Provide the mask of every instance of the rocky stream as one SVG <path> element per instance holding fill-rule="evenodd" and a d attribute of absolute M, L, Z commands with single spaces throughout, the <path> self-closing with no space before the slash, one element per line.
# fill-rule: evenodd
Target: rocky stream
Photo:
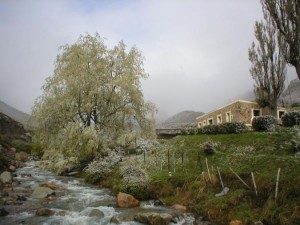
<path fill-rule="evenodd" d="M 36 162 L 30 161 L 23 167 L 18 169 L 13 173 L 1 174 L 1 179 L 5 183 L 0 195 L 4 205 L 0 207 L 0 225 L 21 224 L 36 225 L 34 224 L 51 225 L 64 225 L 85 224 L 89 225 L 122 224 L 127 225 L 150 224 L 156 225 L 165 224 L 200 224 L 202 225 L 211 224 L 211 222 L 196 220 L 192 215 L 179 210 L 161 205 L 157 206 L 153 201 L 140 202 L 140 206 L 132 208 L 125 208 L 117 207 L 116 198 L 109 189 L 102 189 L 98 187 L 86 184 L 83 180 L 68 176 L 57 176 L 53 173 L 36 167 Z"/>

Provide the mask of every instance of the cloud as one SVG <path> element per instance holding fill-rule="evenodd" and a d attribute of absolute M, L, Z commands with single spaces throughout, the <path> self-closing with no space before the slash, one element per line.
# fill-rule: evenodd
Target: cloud
<path fill-rule="evenodd" d="M 237 98 L 252 89 L 252 81 L 249 71 L 250 65 L 248 61 L 247 50 L 254 38 L 253 33 L 254 22 L 261 17 L 261 7 L 259 1 L 237 0 L 190 0 L 182 1 L 178 0 L 150 1 L 78 1 L 23 1 L 5 0 L 0 2 L 0 74 L 1 78 L 0 89 L 0 99 L 24 111 L 29 112 L 35 99 L 41 94 L 40 88 L 44 84 L 45 78 L 51 75 L 53 71 L 55 58 L 61 45 L 74 43 L 78 38 L 80 34 L 97 32 L 103 37 L 107 37 L 107 44 L 111 47 L 116 45 L 118 41 L 123 40 L 129 48 L 135 45 L 140 49 L 145 57 L 145 68 L 150 76 L 148 80 L 142 82 L 145 99 L 155 102 L 158 107 L 161 115 L 168 116 L 183 110 L 209 111 Z"/>

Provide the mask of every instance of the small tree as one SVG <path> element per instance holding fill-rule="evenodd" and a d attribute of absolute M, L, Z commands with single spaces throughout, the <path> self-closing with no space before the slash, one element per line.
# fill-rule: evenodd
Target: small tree
<path fill-rule="evenodd" d="M 277 110 L 277 102 L 284 89 L 284 85 L 286 74 L 286 64 L 283 55 L 282 50 L 278 47 L 281 43 L 281 38 L 276 39 L 276 35 L 277 33 L 273 22 L 265 13 L 265 21 L 256 22 L 254 31 L 257 42 L 257 45 L 254 41 L 248 51 L 249 60 L 251 61 L 252 65 L 250 69 L 250 72 L 255 82 L 254 90 L 258 104 L 262 107 L 268 107 L 271 109 L 272 115 L 276 116 Z"/>

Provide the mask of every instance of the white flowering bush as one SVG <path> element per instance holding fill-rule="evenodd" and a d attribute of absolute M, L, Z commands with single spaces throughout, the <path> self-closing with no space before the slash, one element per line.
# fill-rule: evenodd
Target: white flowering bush
<path fill-rule="evenodd" d="M 293 137 L 291 141 L 293 150 L 295 152 L 300 152 L 300 127 L 298 126 L 296 127 L 294 127 L 294 133 Z"/>
<path fill-rule="evenodd" d="M 216 153 L 216 149 L 218 145 L 217 143 L 212 141 L 213 140 L 209 140 L 205 142 L 201 144 L 200 145 L 200 149 L 201 147 L 206 155 L 207 153 L 207 155 Z"/>
<path fill-rule="evenodd" d="M 146 151 L 154 150 L 159 146 L 159 142 L 155 139 L 154 140 L 150 139 L 139 139 L 137 142 L 137 146 L 138 148 L 141 152 Z"/>
<path fill-rule="evenodd" d="M 149 196 L 149 177 L 146 171 L 141 168 L 137 167 L 133 165 L 125 165 L 120 167 L 120 174 L 122 178 L 121 189 L 121 191 L 132 195 L 137 198 L 141 200 L 147 199 Z"/>
<path fill-rule="evenodd" d="M 272 131 L 274 130 L 276 125 L 277 125 L 277 119 L 274 117 L 270 115 L 265 115 L 267 116 L 262 116 L 254 117 L 252 121 L 252 128 L 256 131 Z"/>
<path fill-rule="evenodd" d="M 105 178 L 110 175 L 111 175 L 116 166 L 121 162 L 122 157 L 120 153 L 114 150 L 113 150 L 109 152 L 107 156 L 102 156 L 100 155 L 90 163 L 89 162 L 88 166 L 83 170 L 89 174 L 90 175 L 86 178 L 89 182 L 94 183 L 98 181 L 103 178 Z"/>

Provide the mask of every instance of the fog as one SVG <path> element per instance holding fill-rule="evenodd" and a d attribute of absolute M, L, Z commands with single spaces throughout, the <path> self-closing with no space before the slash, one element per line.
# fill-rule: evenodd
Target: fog
<path fill-rule="evenodd" d="M 60 45 L 75 43 L 80 34 L 99 32 L 101 36 L 107 38 L 106 42 L 110 47 L 115 45 L 122 39 L 130 49 L 133 45 L 142 51 L 145 61 L 145 70 L 149 74 L 149 78 L 141 83 L 145 99 L 155 103 L 159 111 L 158 117 L 162 119 L 184 110 L 190 110 L 206 112 L 235 100 L 249 97 L 252 92 L 253 81 L 249 72 L 248 48 L 254 39 L 253 31 L 255 20 L 262 18 L 260 0 L 167 0 L 139 1 L 135 0 L 121 1 L 74 1 L 49 1 L 28 1 L 1 0 L 0 8 L 0 99 L 5 102 L 29 114 L 35 100 L 41 93 L 41 86 L 45 83 L 45 79 L 53 74 L 54 62 Z M 292 70 L 289 80 L 296 77 Z"/>

